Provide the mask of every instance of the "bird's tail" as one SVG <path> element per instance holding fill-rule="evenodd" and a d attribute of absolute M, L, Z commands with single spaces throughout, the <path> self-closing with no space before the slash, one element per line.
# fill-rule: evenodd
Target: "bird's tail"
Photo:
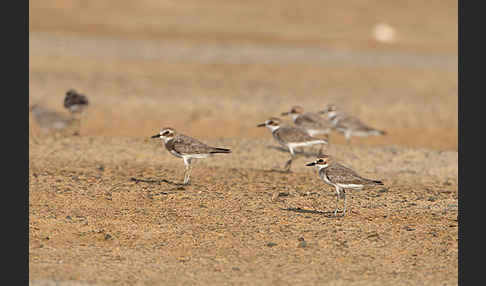
<path fill-rule="evenodd" d="M 230 149 L 220 148 L 213 148 L 213 150 L 209 152 L 212 153 L 231 153 L 231 150 Z"/>
<path fill-rule="evenodd" d="M 372 130 L 372 131 L 371 133 L 375 135 L 386 135 L 387 133 L 386 131 L 380 130 Z"/>

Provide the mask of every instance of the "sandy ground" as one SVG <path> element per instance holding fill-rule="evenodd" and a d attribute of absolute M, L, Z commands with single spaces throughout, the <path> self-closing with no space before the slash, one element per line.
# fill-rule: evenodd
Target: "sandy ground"
<path fill-rule="evenodd" d="M 67 115 L 61 104 L 65 91 L 72 87 L 86 94 L 92 103 L 82 119 L 81 136 L 71 136 L 72 129 L 60 134 L 42 133 L 31 117 L 31 130 L 38 141 L 31 139 L 29 149 L 29 277 L 31 285 L 291 285 L 457 285 L 458 267 L 457 39 L 457 3 L 450 1 L 402 1 L 392 5 L 387 1 L 334 3 L 282 1 L 213 1 L 209 2 L 141 1 L 68 1 L 30 1 L 29 100 Z M 303 165 L 315 158 L 315 150 L 306 149 L 293 164 L 291 173 L 279 173 L 289 155 L 274 142 L 268 130 L 255 125 L 298 104 L 313 112 L 330 103 L 334 103 L 373 126 L 388 131 L 387 136 L 353 139 L 349 146 L 339 134 L 332 133 L 326 152 L 366 177 L 382 180 L 386 185 L 348 194 L 348 212 L 344 218 L 331 216 L 335 202 L 335 192 L 319 179 L 314 169 Z M 216 146 L 231 148 L 234 152 L 195 162 L 191 186 L 180 187 L 184 169 L 182 160 L 169 155 L 160 141 L 148 138 L 167 125 Z M 370 36 L 372 25 L 383 20 L 397 28 L 397 43 L 391 44 L 376 43 Z"/>

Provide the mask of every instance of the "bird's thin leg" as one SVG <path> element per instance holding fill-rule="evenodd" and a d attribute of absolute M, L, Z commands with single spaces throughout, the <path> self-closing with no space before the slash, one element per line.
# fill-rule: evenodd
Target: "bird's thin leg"
<path fill-rule="evenodd" d="M 350 143 L 351 131 L 346 131 L 345 136 L 348 146 Z"/>
<path fill-rule="evenodd" d="M 295 155 L 294 151 L 292 147 L 288 147 L 290 151 L 291 156 L 290 160 L 287 161 L 284 167 L 284 169 L 286 172 L 290 172 L 290 168 L 291 168 L 292 161 Z"/>
<path fill-rule="evenodd" d="M 340 192 L 338 187 L 336 187 L 336 207 L 334 212 L 334 216 L 336 216 L 338 211 L 338 203 L 340 195 Z"/>
<path fill-rule="evenodd" d="M 78 122 L 78 135 L 80 135 L 81 129 L 81 124 L 83 115 L 82 111 L 79 115 Z"/>
<path fill-rule="evenodd" d="M 346 194 L 344 188 L 342 194 L 343 195 L 344 203 L 343 216 L 345 215 L 346 211 Z"/>
<path fill-rule="evenodd" d="M 73 111 L 72 113 L 72 117 L 74 128 L 75 129 L 73 135 L 79 135 L 80 133 L 80 128 L 81 114 L 78 116 L 77 117 Z"/>
<path fill-rule="evenodd" d="M 184 176 L 184 185 L 188 185 L 190 182 L 191 161 L 191 159 L 188 159 L 184 158 L 185 169 Z"/>

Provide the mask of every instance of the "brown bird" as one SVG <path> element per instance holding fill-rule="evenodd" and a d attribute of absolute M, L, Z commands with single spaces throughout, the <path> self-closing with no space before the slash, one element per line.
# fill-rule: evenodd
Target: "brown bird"
<path fill-rule="evenodd" d="M 37 126 L 39 127 L 41 131 L 45 133 L 53 131 L 54 132 L 59 132 L 69 127 L 73 124 L 73 119 L 65 116 L 55 111 L 42 106 L 37 104 L 33 104 L 29 109 Z M 39 143 L 36 137 L 37 137 L 34 126 L 33 124 L 29 129 L 30 135 L 32 135 L 32 138 L 35 143 Z"/>
<path fill-rule="evenodd" d="M 293 106 L 289 112 L 283 112 L 282 114 L 283 116 L 290 115 L 295 125 L 303 128 L 310 134 L 308 135 L 314 136 L 322 134 L 328 134 L 331 132 L 333 125 L 331 121 L 325 117 L 321 116 L 319 113 L 305 112 L 301 106 Z"/>
<path fill-rule="evenodd" d="M 218 153 L 231 153 L 230 149 L 212 147 L 205 144 L 196 139 L 176 132 L 173 128 L 168 127 L 163 129 L 158 133 L 150 138 L 161 138 L 164 142 L 166 149 L 173 155 L 180 158 L 183 158 L 185 166 L 184 181 L 184 185 L 190 184 L 190 179 L 191 163 L 192 159 L 197 159 L 206 158 Z"/>
<path fill-rule="evenodd" d="M 81 115 L 84 110 L 89 104 L 87 97 L 83 94 L 79 93 L 73 89 L 69 89 L 66 93 L 63 104 L 66 109 L 68 109 L 71 114 L 73 121 L 75 121 L 77 125 L 78 130 L 74 132 L 74 135 L 79 135 L 79 131 L 81 128 Z M 76 115 L 76 114 L 79 114 L 78 119 Z"/>
<path fill-rule="evenodd" d="M 294 149 L 297 147 L 310 146 L 317 144 L 328 144 L 327 140 L 317 138 L 310 136 L 306 130 L 302 128 L 298 127 L 282 125 L 280 119 L 275 117 L 272 117 L 263 123 L 257 125 L 257 127 L 266 127 L 270 129 L 275 140 L 281 145 L 286 148 L 290 151 L 291 157 L 286 163 L 284 167 L 285 171 L 290 171 L 291 165 L 295 155 Z"/>
<path fill-rule="evenodd" d="M 365 137 L 376 135 L 386 135 L 388 132 L 373 128 L 365 124 L 358 118 L 354 116 L 349 115 L 341 111 L 339 111 L 335 105 L 329 105 L 324 109 L 318 112 L 328 117 L 332 124 L 334 129 L 338 132 L 344 135 L 348 144 L 350 143 L 350 139 L 352 136 Z"/>
<path fill-rule="evenodd" d="M 339 197 L 342 196 L 344 200 L 343 216 L 345 215 L 346 209 L 346 202 L 345 189 L 353 189 L 360 190 L 366 186 L 384 185 L 381 181 L 364 178 L 359 175 L 353 170 L 336 162 L 327 155 L 323 155 L 318 157 L 315 161 L 306 164 L 306 166 L 316 166 L 320 177 L 326 184 L 335 187 L 336 193 L 336 208 L 333 215 L 337 215 Z"/>
<path fill-rule="evenodd" d="M 53 130 L 61 130 L 69 126 L 73 123 L 73 120 L 53 110 L 48 109 L 37 104 L 34 104 L 29 108 L 32 114 L 35 121 L 43 131 L 47 132 Z"/>
<path fill-rule="evenodd" d="M 84 94 L 81 94 L 74 90 L 75 89 L 71 89 L 66 92 L 66 94 L 64 100 L 64 107 L 68 109 L 72 114 L 75 113 L 81 113 L 89 104 L 89 102 L 87 98 Z"/>

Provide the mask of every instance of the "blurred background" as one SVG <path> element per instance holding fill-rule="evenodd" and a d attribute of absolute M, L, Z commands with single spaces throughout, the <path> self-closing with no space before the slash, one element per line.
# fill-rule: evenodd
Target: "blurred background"
<path fill-rule="evenodd" d="M 29 0 L 29 101 L 67 114 L 62 105 L 65 92 L 71 87 L 88 96 L 91 105 L 83 119 L 81 134 L 89 136 L 117 136 L 147 138 L 167 126 L 201 139 L 234 138 L 271 139 L 270 133 L 255 125 L 298 104 L 308 111 L 316 111 L 331 103 L 360 118 L 371 126 L 388 131 L 388 136 L 356 139 L 356 144 L 383 146 L 388 145 L 447 150 L 458 150 L 458 2 L 453 0 L 299 1 L 246 1 L 104 0 Z M 331 137 L 332 143 L 345 143 L 343 137 L 336 134 Z"/>

